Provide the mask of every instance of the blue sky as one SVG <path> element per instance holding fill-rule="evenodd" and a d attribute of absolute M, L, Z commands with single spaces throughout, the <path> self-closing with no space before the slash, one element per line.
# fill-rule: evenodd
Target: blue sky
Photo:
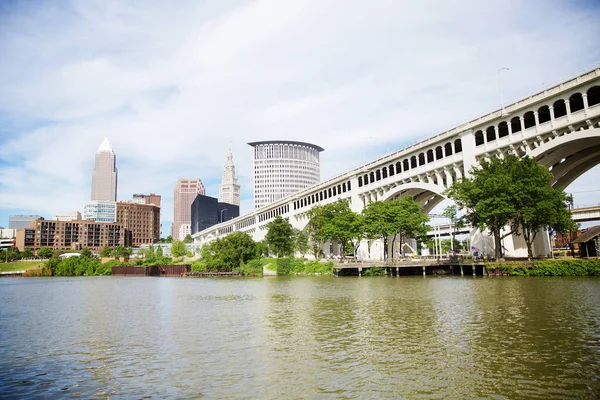
<path fill-rule="evenodd" d="M 216 196 L 227 151 L 231 146 L 242 189 L 242 212 L 252 210 L 252 151 L 246 142 L 273 139 L 300 140 L 322 145 L 322 179 L 329 178 L 374 158 L 450 128 L 500 107 L 499 69 L 504 66 L 502 92 L 506 104 L 600 64 L 600 8 L 596 2 L 584 1 L 385 1 L 279 1 L 273 0 L 200 2 L 63 0 L 1 2 L 0 9 L 0 226 L 7 226 L 10 213 L 35 213 L 47 217 L 80 209 L 90 196 L 91 174 L 94 154 L 104 137 L 108 137 L 118 157 L 120 199 L 129 200 L 133 193 L 160 193 L 163 197 L 163 221 L 172 221 L 173 188 L 179 177 L 201 177 L 209 195 Z M 569 187 L 578 204 L 598 204 L 597 166 Z"/>

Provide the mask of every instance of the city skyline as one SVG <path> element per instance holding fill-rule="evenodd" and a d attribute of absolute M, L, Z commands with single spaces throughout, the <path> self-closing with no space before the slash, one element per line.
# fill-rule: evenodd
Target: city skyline
<path fill-rule="evenodd" d="M 187 5 L 174 9 L 151 1 L 144 4 L 144 12 L 123 2 L 12 3 L 3 6 L 0 45 L 7 57 L 0 67 L 0 133 L 4 144 L 0 153 L 0 226 L 7 226 L 10 214 L 38 214 L 46 217 L 78 210 L 90 197 L 92 154 L 106 135 L 119 154 L 119 196 L 130 198 L 135 192 L 163 193 L 163 232 L 173 216 L 172 186 L 180 176 L 200 176 L 209 194 L 217 194 L 222 175 L 224 149 L 232 147 L 241 189 L 241 214 L 252 211 L 252 150 L 245 144 L 252 140 L 298 140 L 317 143 L 328 150 L 321 157 L 321 179 L 326 179 L 445 130 L 600 64 L 599 55 L 600 12 L 597 4 L 583 1 L 549 4 L 545 2 L 481 4 L 447 3 L 432 16 L 426 4 L 379 3 L 368 10 L 359 2 L 322 4 L 307 2 L 285 5 L 269 1 L 242 2 L 214 5 Z M 599 167 L 595 167 L 566 189 L 574 194 L 576 206 L 597 203 Z M 149 36 L 139 37 L 125 27 L 134 26 Z M 537 15 L 525 21 L 522 15 Z M 578 26 L 577 35 L 569 26 Z"/>

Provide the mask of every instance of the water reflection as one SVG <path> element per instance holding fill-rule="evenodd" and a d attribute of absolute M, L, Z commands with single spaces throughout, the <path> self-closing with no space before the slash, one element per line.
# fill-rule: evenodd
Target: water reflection
<path fill-rule="evenodd" d="M 0 335 L 0 397 L 64 396 L 134 398 L 150 395 L 155 398 L 317 398 L 321 397 L 394 398 L 593 398 L 599 395 L 600 351 L 600 280 L 596 279 L 376 277 L 370 278 L 294 277 L 254 279 L 83 278 L 79 279 L 20 279 L 0 281 Z"/>

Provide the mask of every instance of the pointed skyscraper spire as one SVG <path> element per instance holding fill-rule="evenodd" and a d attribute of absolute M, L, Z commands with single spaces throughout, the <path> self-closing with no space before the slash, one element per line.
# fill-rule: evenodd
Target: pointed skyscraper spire
<path fill-rule="evenodd" d="M 114 152 L 107 137 L 106 136 L 98 149 L 98 153 L 105 152 L 113 153 L 114 155 Z"/>
<path fill-rule="evenodd" d="M 240 188 L 235 170 L 231 148 L 228 148 L 227 157 L 224 171 L 222 177 L 222 182 L 219 186 L 219 201 L 225 203 L 236 205 L 240 205 Z"/>

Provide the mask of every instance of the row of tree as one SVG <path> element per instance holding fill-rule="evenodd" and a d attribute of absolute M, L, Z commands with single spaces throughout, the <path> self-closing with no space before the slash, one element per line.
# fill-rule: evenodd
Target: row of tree
<path fill-rule="evenodd" d="M 404 257 L 407 239 L 415 239 L 419 242 L 430 242 L 427 237 L 429 217 L 423 210 L 422 206 L 411 197 L 404 197 L 396 200 L 371 202 L 359 213 L 352 211 L 348 202 L 344 200 L 314 207 L 307 212 L 309 223 L 304 231 L 293 228 L 289 221 L 279 216 L 269 223 L 265 241 L 256 243 L 247 233 L 237 232 L 203 246 L 201 260 L 212 269 L 235 269 L 251 260 L 272 254 L 282 258 L 298 253 L 304 256 L 310 249 L 316 259 L 322 255 L 321 250 L 325 242 L 330 241 L 339 244 L 342 258 L 350 248 L 355 259 L 361 242 L 366 239 L 370 244 L 377 240 L 382 240 L 384 245 L 384 258 L 388 259 L 388 248 L 395 248 L 396 242 L 400 244 L 400 254 Z M 540 229 L 550 229 L 561 232 L 575 229 L 569 207 L 572 200 L 563 190 L 552 186 L 552 173 L 528 157 L 521 158 L 511 155 L 506 157 L 482 160 L 479 167 L 471 170 L 470 175 L 454 183 L 445 194 L 457 204 L 444 209 L 444 215 L 449 218 L 455 230 L 464 224 L 489 230 L 495 240 L 495 258 L 502 258 L 502 238 L 512 234 L 523 235 L 527 246 L 529 258 L 533 257 L 532 244 Z M 444 250 L 461 248 L 460 243 L 453 238 L 443 243 Z M 459 209 L 465 214 L 459 216 Z"/>
<path fill-rule="evenodd" d="M 280 217 L 267 224 L 268 231 L 265 241 L 268 251 L 280 257 L 292 255 L 296 252 L 304 255 L 310 247 L 315 258 L 319 258 L 324 243 L 328 241 L 337 243 L 340 247 L 340 256 L 344 258 L 347 250 L 351 249 L 355 259 L 362 239 L 368 239 L 372 242 L 380 238 L 384 242 L 385 256 L 387 260 L 388 238 L 393 238 L 389 247 L 393 248 L 397 240 L 400 244 L 401 252 L 404 256 L 405 243 L 408 238 L 414 238 L 422 241 L 427 240 L 426 234 L 430 228 L 427 224 L 429 218 L 423 211 L 422 206 L 411 197 L 405 197 L 400 199 L 382 202 L 381 201 L 371 202 L 360 214 L 352 211 L 347 200 L 341 200 L 329 204 L 317 206 L 308 211 L 309 222 L 304 232 L 292 227 L 288 221 Z"/>
<path fill-rule="evenodd" d="M 465 224 L 482 229 L 487 229 L 494 238 L 496 260 L 503 256 L 502 238 L 512 234 L 522 236 L 526 244 L 529 258 L 533 258 L 533 243 L 539 231 L 546 229 L 563 233 L 577 229 L 577 225 L 573 222 L 570 210 L 572 199 L 560 188 L 553 187 L 553 176 L 547 169 L 529 157 L 519 158 L 513 154 L 502 158 L 483 159 L 480 166 L 471 170 L 470 175 L 454 183 L 445 194 L 457 204 L 445 208 L 444 215 L 451 220 L 454 231 Z M 405 197 L 395 200 L 369 203 L 361 213 L 353 212 L 346 200 L 316 206 L 308 211 L 309 222 L 304 232 L 294 229 L 287 220 L 278 217 L 267 225 L 268 231 L 265 242 L 268 251 L 279 256 L 288 256 L 298 252 L 305 255 L 309 242 L 314 256 L 318 258 L 320 249 L 326 241 L 339 243 L 342 258 L 350 247 L 355 258 L 362 239 L 367 239 L 371 243 L 379 238 L 384 244 L 384 258 L 388 259 L 388 246 L 394 248 L 396 241 L 400 243 L 400 252 L 404 257 L 406 240 L 412 238 L 421 243 L 428 243 L 427 233 L 430 229 L 428 215 L 423 212 L 423 207 L 411 197 Z M 454 234 L 449 244 L 456 250 Z M 459 209 L 464 214 L 459 217 Z M 389 237 L 393 241 L 388 245 Z"/>
<path fill-rule="evenodd" d="M 470 176 L 455 182 L 445 194 L 453 200 L 464 213 L 461 219 L 472 226 L 489 230 L 495 241 L 495 259 L 503 258 L 502 238 L 512 234 L 522 235 L 526 243 L 529 259 L 533 258 L 532 246 L 538 232 L 545 229 L 563 233 L 577 229 L 577 225 L 573 222 L 570 209 L 573 199 L 560 188 L 553 187 L 553 175 L 544 167 L 529 157 L 519 158 L 513 154 L 502 158 L 483 159 L 480 163 L 480 167 L 470 170 Z"/>

